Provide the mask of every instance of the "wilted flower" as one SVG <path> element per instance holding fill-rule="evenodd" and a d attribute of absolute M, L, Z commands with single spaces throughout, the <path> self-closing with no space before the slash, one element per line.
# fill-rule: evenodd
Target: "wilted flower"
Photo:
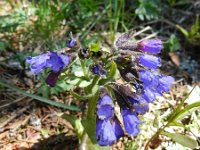
<path fill-rule="evenodd" d="M 58 79 L 58 77 L 60 74 L 60 72 L 54 73 L 55 72 L 50 72 L 46 79 L 46 83 L 51 86 L 53 86 L 51 87 L 55 86 Z"/>
<path fill-rule="evenodd" d="M 107 77 L 106 76 L 106 71 L 103 67 L 102 65 L 98 64 L 94 65 L 91 67 L 92 72 L 97 75 L 101 76 L 103 78 Z"/>
<path fill-rule="evenodd" d="M 161 50 L 163 46 L 162 45 L 162 41 L 159 39 L 151 39 L 153 40 L 148 40 L 142 41 L 138 43 L 138 48 L 140 51 L 147 52 L 154 54 L 160 53 Z"/>
<path fill-rule="evenodd" d="M 79 57 L 79 58 L 84 59 L 86 59 L 90 57 L 89 49 L 87 48 L 81 48 L 78 53 Z"/>

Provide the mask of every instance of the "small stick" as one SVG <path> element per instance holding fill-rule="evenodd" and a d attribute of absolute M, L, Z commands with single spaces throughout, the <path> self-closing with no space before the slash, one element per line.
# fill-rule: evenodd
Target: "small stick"
<path fill-rule="evenodd" d="M 132 35 L 134 37 L 146 31 L 152 29 L 150 28 L 152 27 L 148 26 L 143 29 L 137 32 Z"/>
<path fill-rule="evenodd" d="M 1 124 L 0 125 L 0 130 L 2 128 L 11 121 L 15 118 L 20 115 L 25 111 L 31 107 L 33 105 L 29 105 L 23 108 L 17 112 L 7 120 Z"/>
<path fill-rule="evenodd" d="M 145 40 L 151 39 L 152 37 L 156 37 L 157 35 L 157 33 L 154 33 L 142 39 L 137 41 L 137 43 L 142 41 Z"/>
<path fill-rule="evenodd" d="M 26 98 L 28 96 L 24 96 L 24 97 L 19 98 L 9 103 L 5 104 L 1 106 L 0 105 L 0 109 L 8 106 L 18 102 Z"/>

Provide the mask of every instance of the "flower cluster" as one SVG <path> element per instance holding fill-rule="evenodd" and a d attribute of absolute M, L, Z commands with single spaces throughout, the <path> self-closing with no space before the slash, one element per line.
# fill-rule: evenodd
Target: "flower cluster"
<path fill-rule="evenodd" d="M 86 91 L 91 91 L 92 86 L 98 86 L 99 88 L 104 90 L 97 102 L 96 115 L 96 138 L 100 146 L 104 146 L 111 145 L 118 141 L 120 137 L 127 135 L 130 136 L 136 136 L 139 132 L 139 125 L 143 122 L 139 120 L 139 115 L 146 113 L 149 109 L 149 103 L 153 102 L 156 98 L 156 96 L 162 96 L 162 92 L 169 92 L 171 85 L 174 80 L 173 78 L 159 73 L 158 69 L 161 65 L 161 59 L 156 54 L 160 53 L 162 48 L 162 43 L 160 39 L 147 40 L 137 43 L 129 42 L 131 34 L 126 33 L 119 37 L 114 46 L 112 53 L 106 53 L 106 51 L 104 56 L 100 48 L 97 50 L 91 50 L 91 47 L 86 48 L 82 48 L 76 43 L 75 39 L 71 36 L 71 40 L 67 43 L 67 49 L 73 51 L 71 55 L 64 53 L 61 51 L 53 52 L 55 51 L 48 51 L 38 56 L 32 57 L 30 56 L 26 58 L 26 62 L 30 64 L 31 71 L 36 74 L 40 73 L 43 70 L 49 68 L 50 72 L 45 82 L 51 86 L 55 86 L 57 79 L 61 73 L 70 63 L 74 54 L 81 60 L 81 66 L 88 78 L 79 78 L 79 80 L 91 80 L 91 84 L 87 87 L 86 85 Z M 121 117 L 115 115 L 115 109 L 114 100 L 117 102 L 119 107 L 120 107 Z M 114 75 L 116 72 L 120 73 L 122 81 L 120 83 L 113 81 L 115 80 Z M 91 63 L 89 67 L 82 62 L 89 59 Z M 90 68 L 93 73 L 86 70 Z M 94 103 L 97 101 L 89 101 Z M 95 79 L 91 78 L 95 76 Z M 109 93 L 112 93 L 112 97 Z M 92 109 L 89 106 L 88 109 Z"/>
<path fill-rule="evenodd" d="M 131 51 L 126 49 L 131 47 L 131 44 L 128 46 L 122 43 L 120 49 L 123 49 L 123 54 L 121 55 L 115 60 L 118 65 L 119 71 L 126 84 L 118 84 L 116 83 L 111 86 L 115 94 L 116 101 L 117 101 L 121 109 L 121 114 L 124 126 L 124 130 L 118 126 L 118 131 L 116 131 L 113 125 L 120 123 L 115 121 L 114 108 L 112 100 L 108 95 L 104 95 L 104 96 L 100 98 L 97 107 L 97 117 L 96 134 L 99 145 L 111 145 L 117 141 L 121 137 L 126 133 L 130 136 L 135 136 L 139 133 L 139 129 L 138 125 L 142 123 L 137 116 L 148 112 L 148 104 L 152 102 L 156 99 L 156 96 L 161 96 L 163 92 L 169 92 L 171 85 L 174 80 L 172 77 L 157 73 L 157 69 L 161 66 L 161 62 L 160 58 L 152 54 L 159 54 L 162 48 L 162 44 L 161 40 L 157 39 L 153 39 L 137 43 L 137 48 L 134 43 L 134 50 Z M 124 40 L 120 40 L 123 42 Z"/>

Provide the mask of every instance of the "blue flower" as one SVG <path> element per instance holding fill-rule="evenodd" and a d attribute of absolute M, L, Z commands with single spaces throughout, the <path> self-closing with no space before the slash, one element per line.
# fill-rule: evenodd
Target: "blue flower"
<path fill-rule="evenodd" d="M 67 47 L 70 48 L 74 47 L 76 44 L 75 38 L 74 40 L 73 38 L 71 39 L 67 42 Z"/>
<path fill-rule="evenodd" d="M 99 100 L 97 106 L 97 108 L 103 105 L 111 105 L 109 106 L 114 107 L 113 101 L 109 95 L 106 94 L 102 96 Z"/>
<path fill-rule="evenodd" d="M 143 82 L 144 86 L 143 90 L 144 94 L 143 96 L 146 101 L 147 99 L 147 102 L 152 102 L 158 94 L 159 95 L 161 96 L 163 92 L 169 92 L 170 89 L 173 82 L 174 82 L 174 78 L 170 76 L 160 75 L 157 74 L 147 70 L 140 70 L 139 72 L 140 80 Z"/>
<path fill-rule="evenodd" d="M 97 115 L 99 119 L 109 119 L 113 117 L 114 113 L 114 108 L 108 105 L 102 105 L 104 106 L 100 106 L 97 110 Z"/>
<path fill-rule="evenodd" d="M 142 65 L 151 69 L 158 69 L 156 68 L 160 67 L 161 64 L 159 63 L 161 62 L 159 57 L 154 56 L 146 54 L 143 54 L 139 55 L 139 60 Z"/>
<path fill-rule="evenodd" d="M 122 116 L 125 129 L 128 134 L 128 135 L 132 136 L 136 136 L 139 132 L 140 131 L 138 125 L 142 123 L 138 118 L 135 112 L 132 111 L 126 108 L 122 108 Z"/>
<path fill-rule="evenodd" d="M 63 54 L 59 54 L 59 56 L 56 52 L 52 52 L 51 50 L 50 55 L 50 60 L 49 58 L 46 62 L 46 67 L 49 67 L 52 71 L 56 73 L 62 70 L 70 63 L 70 59 L 69 56 Z"/>
<path fill-rule="evenodd" d="M 174 78 L 170 76 L 168 76 L 160 75 L 159 82 L 159 84 L 157 88 L 158 93 L 167 92 L 169 92 L 170 89 L 173 82 L 174 82 Z"/>
<path fill-rule="evenodd" d="M 31 66 L 31 72 L 35 73 L 36 74 L 37 74 L 46 68 L 47 68 L 47 63 L 46 63 L 49 58 L 50 60 L 50 52 L 46 52 L 48 53 L 44 53 L 38 56 L 33 57 L 29 56 L 26 58 L 26 62 L 30 64 Z"/>
<path fill-rule="evenodd" d="M 106 119 L 111 119 L 114 115 L 114 105 L 112 99 L 109 97 L 111 96 L 105 95 L 101 97 L 98 102 L 97 107 L 97 114 L 98 118 L 103 120 Z"/>
<path fill-rule="evenodd" d="M 33 57 L 29 56 L 26 58 L 26 62 L 30 64 L 31 70 L 33 73 L 37 74 L 41 72 L 43 70 L 47 68 L 49 68 L 55 73 L 59 72 L 63 69 L 70 63 L 70 59 L 68 55 L 61 54 L 57 54 L 57 53 L 52 51 L 48 51 L 48 52 L 42 54 L 38 56 Z"/>
<path fill-rule="evenodd" d="M 97 75 L 99 75 L 100 68 L 99 65 L 94 65 L 92 68 L 92 72 Z"/>
<path fill-rule="evenodd" d="M 150 85 L 155 87 L 158 86 L 159 82 L 159 77 L 156 72 L 152 72 L 148 70 L 140 70 L 139 73 L 139 77 L 142 82 L 143 82 L 144 86 L 149 86 Z"/>
<path fill-rule="evenodd" d="M 152 90 L 151 91 L 151 86 L 146 86 L 144 87 L 144 91 L 143 98 L 149 103 L 150 103 L 156 99 L 156 92 Z"/>
<path fill-rule="evenodd" d="M 96 130 L 96 137 L 98 142 L 100 146 L 105 146 L 114 144 L 118 139 L 124 135 L 124 133 L 118 121 L 114 116 L 114 105 L 112 100 L 110 96 L 106 94 L 99 99 L 97 106 L 97 113 Z"/>
<path fill-rule="evenodd" d="M 160 53 L 161 49 L 163 48 L 162 43 L 163 42 L 159 39 L 151 39 L 153 40 L 148 40 L 142 41 L 138 43 L 139 49 L 140 50 L 146 52 L 148 52 L 154 54 Z"/>
<path fill-rule="evenodd" d="M 102 146 L 106 146 L 111 145 L 115 143 L 117 139 L 115 133 L 114 129 L 110 121 L 111 120 L 101 120 L 97 119 L 96 126 L 96 137 L 99 145 Z"/>
<path fill-rule="evenodd" d="M 48 52 L 42 54 L 38 56 L 33 57 L 29 56 L 26 58 L 26 62 L 30 64 L 31 71 L 36 74 L 40 73 L 42 71 L 47 68 L 50 68 L 51 72 L 48 76 L 45 82 L 51 86 L 55 86 L 57 79 L 61 72 L 65 67 L 69 65 L 70 61 L 70 57 L 67 55 L 61 54 L 57 54 L 57 53 L 52 51 L 48 51 Z"/>

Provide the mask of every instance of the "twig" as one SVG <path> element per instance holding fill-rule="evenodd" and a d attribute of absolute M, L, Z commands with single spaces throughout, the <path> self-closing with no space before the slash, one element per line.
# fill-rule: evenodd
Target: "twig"
<path fill-rule="evenodd" d="M 9 132 L 14 132 L 22 126 L 26 124 L 30 118 L 32 116 L 30 115 L 29 115 L 24 118 L 23 119 L 23 120 L 18 121 L 18 122 L 13 124 L 9 127 L 7 127 L 11 129 L 8 129 L 11 131 Z"/>
<path fill-rule="evenodd" d="M 27 106 L 26 106 L 17 112 L 7 120 L 5 121 L 1 124 L 0 125 L 0 130 L 2 128 L 11 121 L 15 118 L 20 115 L 25 111 L 31 107 L 33 105 L 29 105 Z"/>
<path fill-rule="evenodd" d="M 151 28 L 152 27 L 148 26 L 143 29 L 137 32 L 132 35 L 134 37 L 142 33 L 151 29 Z"/>
<path fill-rule="evenodd" d="M 145 40 L 149 39 L 153 37 L 156 37 L 157 35 L 157 33 L 152 33 L 154 34 L 151 34 L 148 36 L 142 39 L 137 41 L 137 43 L 142 41 Z"/>
<path fill-rule="evenodd" d="M 23 96 L 23 97 L 17 99 L 9 103 L 5 104 L 1 106 L 0 105 L 0 109 L 8 106 L 23 100 L 26 98 L 27 98 L 27 96 Z M 30 98 L 29 97 L 29 99 L 30 99 Z"/>

